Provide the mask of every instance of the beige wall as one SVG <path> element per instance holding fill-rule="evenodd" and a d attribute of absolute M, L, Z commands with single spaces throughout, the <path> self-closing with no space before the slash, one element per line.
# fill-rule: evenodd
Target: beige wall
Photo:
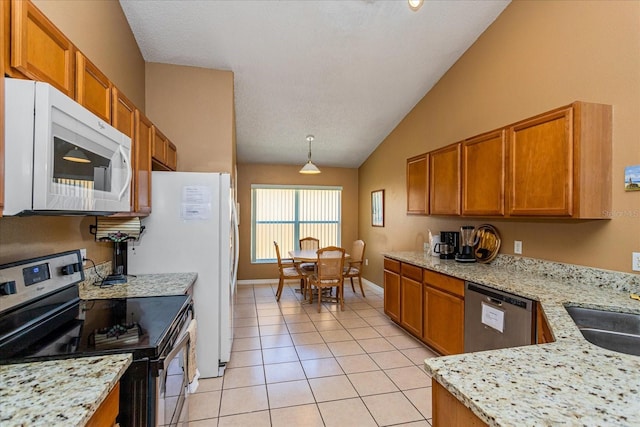
<path fill-rule="evenodd" d="M 193 67 L 154 63 L 146 63 L 146 87 L 147 115 L 178 148 L 178 170 L 196 172 L 225 172 L 232 173 L 235 162 L 235 128 L 233 72 Z"/>
<path fill-rule="evenodd" d="M 144 89 L 144 61 L 122 11 L 118 1 L 35 0 L 34 3 L 80 49 L 141 109 L 145 108 Z M 95 243 L 89 232 L 89 225 L 95 222 L 94 217 L 0 217 L 0 263 L 62 251 L 87 247 L 87 256 L 99 264 L 112 259 L 112 245 L 107 243 Z"/>
<path fill-rule="evenodd" d="M 118 1 L 112 0 L 95 0 L 89 1 L 67 0 L 33 0 L 34 4 L 127 96 L 140 110 L 145 111 L 144 80 L 144 60 Z"/>
<path fill-rule="evenodd" d="M 421 250 L 427 231 L 456 230 L 463 224 L 491 223 L 497 227 L 504 239 L 500 253 L 513 254 L 513 240 L 523 240 L 523 256 L 631 272 L 631 251 L 640 251 L 640 193 L 623 192 L 624 166 L 640 164 L 638 137 L 640 130 L 640 1 L 513 1 L 492 25 L 414 108 L 359 169 L 360 194 L 359 234 L 367 243 L 370 265 L 364 269 L 364 276 L 377 284 L 383 283 L 382 251 Z M 613 104 L 613 219 L 597 221 L 521 220 L 478 220 L 406 216 L 405 166 L 407 158 L 569 103 L 575 100 Z M 369 224 L 367 210 L 371 190 L 385 188 L 387 198 L 385 228 L 372 229 Z"/>
<path fill-rule="evenodd" d="M 351 243 L 358 238 L 358 205 L 357 201 L 358 189 L 358 169 L 320 167 L 323 173 L 317 175 L 302 175 L 298 172 L 301 166 L 278 165 L 238 164 L 238 200 L 240 208 L 240 249 L 238 279 L 242 280 L 255 279 L 273 279 L 278 277 L 277 264 L 251 264 L 251 184 L 321 185 L 332 186 L 342 186 L 342 223 L 341 238 L 343 247 L 350 248 Z M 368 257 L 366 252 L 364 257 Z"/>

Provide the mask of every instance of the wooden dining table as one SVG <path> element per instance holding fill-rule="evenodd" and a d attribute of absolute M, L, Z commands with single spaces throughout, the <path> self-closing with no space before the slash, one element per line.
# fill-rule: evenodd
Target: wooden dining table
<path fill-rule="evenodd" d="M 317 254 L 317 250 L 313 249 L 302 250 L 298 249 L 294 250 L 288 252 L 290 257 L 296 261 L 313 263 L 317 262 L 318 258 Z M 345 253 L 345 259 L 351 258 L 349 254 Z"/>
<path fill-rule="evenodd" d="M 293 261 L 304 263 L 316 263 L 318 260 L 317 249 L 307 249 L 305 250 L 297 249 L 288 252 L 290 257 L 295 260 Z M 301 293 L 303 285 L 304 280 L 301 280 L 301 285 L 300 289 L 296 289 L 296 292 Z M 345 253 L 345 260 L 351 257 L 349 254 Z M 312 271 L 308 271 L 304 270 L 306 275 L 313 273 Z"/>

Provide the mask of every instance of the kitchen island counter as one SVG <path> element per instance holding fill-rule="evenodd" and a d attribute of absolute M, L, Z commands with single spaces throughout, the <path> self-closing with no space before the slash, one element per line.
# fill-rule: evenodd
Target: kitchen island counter
<path fill-rule="evenodd" d="M 640 288 L 640 276 L 507 256 L 500 257 L 492 264 L 463 264 L 426 255 L 422 252 L 390 252 L 383 256 L 536 300 L 540 303 L 555 339 L 552 343 L 440 357 L 425 360 L 425 368 L 432 377 L 489 426 L 589 425 L 610 426 L 640 426 L 640 357 L 610 351 L 587 342 L 563 306 L 570 305 L 640 314 L 640 303 L 629 298 L 629 291 L 637 292 Z"/>
<path fill-rule="evenodd" d="M 77 358 L 0 366 L 0 424 L 5 427 L 20 426 L 84 426 L 116 385 L 131 363 L 131 355 L 127 354 Z"/>
<path fill-rule="evenodd" d="M 102 287 L 85 282 L 79 285 L 80 298 L 84 300 L 99 299 L 140 297 L 172 295 L 182 295 L 188 293 L 197 278 L 197 273 L 193 272 L 183 273 L 147 274 L 127 275 L 127 283 L 117 284 L 106 287 Z"/>

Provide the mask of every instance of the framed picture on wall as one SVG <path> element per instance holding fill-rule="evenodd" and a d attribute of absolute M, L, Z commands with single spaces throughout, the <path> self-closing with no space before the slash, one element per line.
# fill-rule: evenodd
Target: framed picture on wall
<path fill-rule="evenodd" d="M 372 222 L 372 226 L 377 227 L 384 227 L 384 190 L 377 190 L 371 192 L 371 208 Z"/>

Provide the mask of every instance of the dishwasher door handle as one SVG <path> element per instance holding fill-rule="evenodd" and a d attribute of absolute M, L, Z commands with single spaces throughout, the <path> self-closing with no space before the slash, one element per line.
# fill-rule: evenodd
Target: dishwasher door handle
<path fill-rule="evenodd" d="M 492 303 L 500 307 L 503 305 L 503 302 L 499 300 L 490 297 L 486 297 L 486 299 L 487 301 Z"/>

